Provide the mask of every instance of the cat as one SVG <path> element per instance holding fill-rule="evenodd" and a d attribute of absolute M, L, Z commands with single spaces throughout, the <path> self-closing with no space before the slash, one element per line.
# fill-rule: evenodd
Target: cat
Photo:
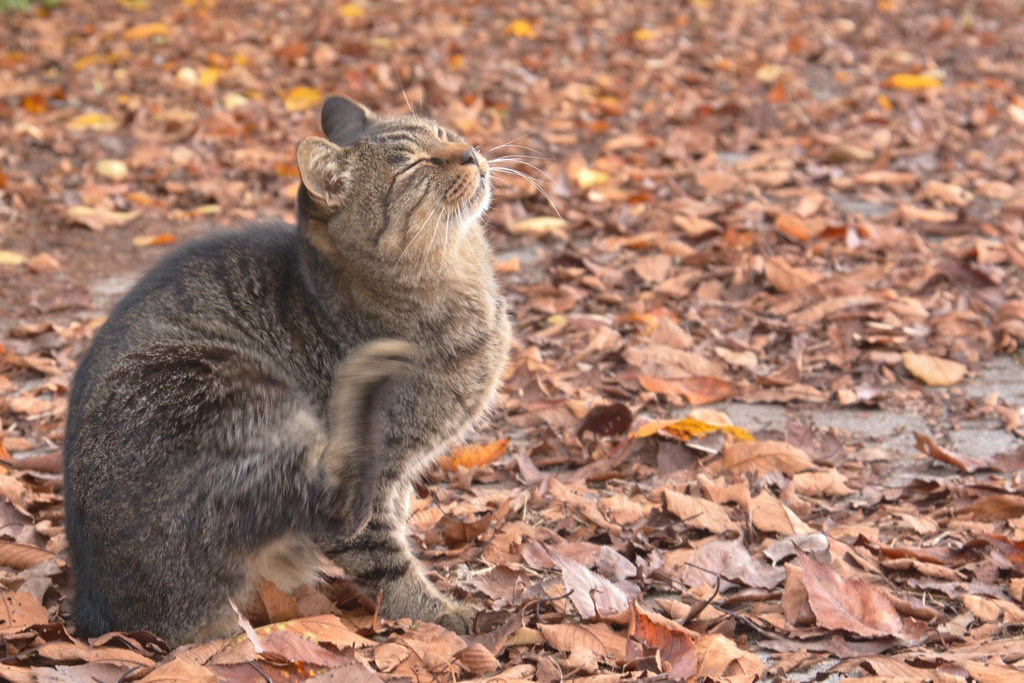
<path fill-rule="evenodd" d="M 491 198 L 489 163 L 457 133 L 421 116 L 384 117 L 347 98 L 332 97 L 324 102 L 320 122 L 327 138 L 309 137 L 298 143 L 298 225 L 265 224 L 198 240 L 167 257 L 140 280 L 100 328 L 72 379 L 64 446 L 66 529 L 75 590 L 70 616 L 77 636 L 95 636 L 108 631 L 150 630 L 172 646 L 229 635 L 239 629 L 228 598 L 245 608 L 264 578 L 286 591 L 317 580 L 325 556 L 344 569 L 348 581 L 386 617 L 432 621 L 460 634 L 470 631 L 477 609 L 444 596 L 427 580 L 408 547 L 405 525 L 412 484 L 445 448 L 481 420 L 495 399 L 510 348 L 511 322 L 494 274 L 491 251 L 481 220 Z"/>

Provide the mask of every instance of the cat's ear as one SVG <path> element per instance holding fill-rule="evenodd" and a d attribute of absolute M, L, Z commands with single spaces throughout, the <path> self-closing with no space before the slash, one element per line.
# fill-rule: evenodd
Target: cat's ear
<path fill-rule="evenodd" d="M 324 206 L 333 207 L 340 205 L 347 181 L 346 151 L 329 140 L 316 137 L 302 139 L 297 147 L 296 161 L 302 183 L 313 200 Z"/>
<path fill-rule="evenodd" d="M 359 138 L 368 126 L 374 115 L 370 110 L 361 104 L 344 97 L 337 96 L 329 98 L 324 102 L 321 113 L 321 125 L 326 137 L 337 145 L 344 146 L 350 144 Z"/>

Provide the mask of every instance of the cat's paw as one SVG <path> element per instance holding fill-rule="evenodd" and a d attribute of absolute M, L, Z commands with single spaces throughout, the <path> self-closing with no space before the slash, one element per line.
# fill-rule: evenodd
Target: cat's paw
<path fill-rule="evenodd" d="M 472 634 L 474 623 L 479 610 L 474 606 L 467 603 L 449 603 L 444 609 L 433 621 L 441 626 L 454 633 L 461 635 Z"/>

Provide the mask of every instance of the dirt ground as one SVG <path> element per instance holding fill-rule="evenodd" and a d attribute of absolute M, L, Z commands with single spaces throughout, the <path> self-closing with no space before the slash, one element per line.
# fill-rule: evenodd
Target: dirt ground
<path fill-rule="evenodd" d="M 7 617 L 0 610 L 0 679 L 16 681 L 507 680 L 798 680 L 851 676 L 910 681 L 1024 681 L 1024 498 L 1019 349 L 1024 327 L 1024 5 L 1014 1 L 521 0 L 517 1 L 64 0 L 56 8 L 0 14 L 0 574 Z M 380 620 L 346 593 L 343 577 L 288 597 L 268 583 L 245 615 L 257 628 L 243 637 L 169 651 L 157 637 L 137 632 L 80 640 L 63 621 L 74 584 L 63 558 L 61 447 L 67 388 L 77 362 L 110 308 L 146 268 L 183 241 L 254 220 L 294 220 L 295 143 L 319 132 L 319 103 L 334 93 L 356 98 L 384 115 L 420 111 L 454 127 L 491 160 L 496 191 L 488 228 L 518 337 L 494 421 L 432 471 L 412 506 L 411 541 L 441 587 L 482 607 L 473 635 L 457 636 L 435 625 Z"/>

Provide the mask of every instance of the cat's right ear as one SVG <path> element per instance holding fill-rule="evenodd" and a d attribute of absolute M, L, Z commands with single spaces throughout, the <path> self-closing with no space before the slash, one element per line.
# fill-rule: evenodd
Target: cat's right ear
<path fill-rule="evenodd" d="M 322 106 L 321 117 L 321 126 L 326 137 L 333 142 L 341 146 L 349 145 L 360 137 L 373 117 L 373 113 L 369 109 L 355 101 L 344 97 L 336 96 L 327 99 Z"/>
<path fill-rule="evenodd" d="M 317 203 L 327 207 L 336 207 L 340 205 L 348 180 L 348 175 L 345 150 L 328 140 L 316 137 L 302 139 L 297 147 L 296 160 L 301 180 L 311 198 Z"/>

